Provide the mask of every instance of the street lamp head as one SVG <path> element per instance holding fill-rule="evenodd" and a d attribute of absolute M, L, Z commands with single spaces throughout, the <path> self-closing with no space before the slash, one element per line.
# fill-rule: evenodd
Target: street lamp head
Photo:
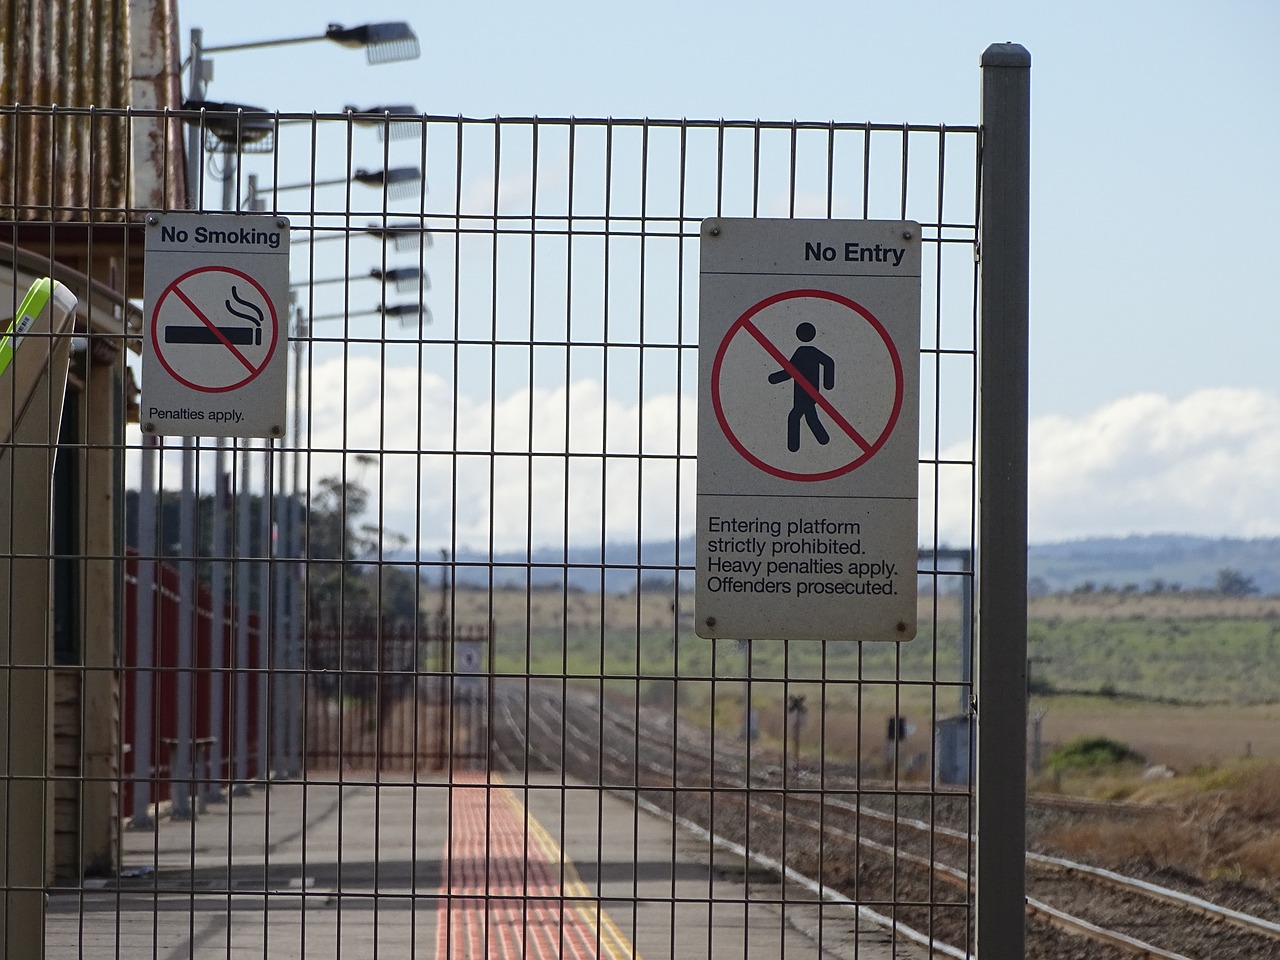
<path fill-rule="evenodd" d="M 420 280 L 424 289 L 429 289 L 429 280 L 423 276 L 421 269 L 415 265 L 384 270 L 375 267 L 370 270 L 370 277 L 388 283 L 393 283 L 398 291 L 405 292 L 419 285 Z"/>
<path fill-rule="evenodd" d="M 403 198 L 416 192 L 417 186 L 422 180 L 422 170 L 416 167 L 397 167 L 378 170 L 357 169 L 350 179 L 363 185 L 385 188 L 389 198 Z"/>
<path fill-rule="evenodd" d="M 389 305 L 382 304 L 377 311 L 385 317 L 396 317 L 399 321 L 402 328 L 412 326 L 415 322 L 420 326 L 431 323 L 432 319 L 430 311 L 425 304 L 417 303 L 405 303 L 401 304 Z"/>
<path fill-rule="evenodd" d="M 326 38 L 344 46 L 356 48 L 364 47 L 369 65 L 417 59 L 421 55 L 418 39 L 411 27 L 406 22 L 384 22 L 346 28 L 339 24 L 329 24 L 325 33 Z"/>
<path fill-rule="evenodd" d="M 360 108 L 353 105 L 344 106 L 344 112 L 351 114 L 353 122 L 368 124 L 381 123 L 387 114 L 394 117 L 419 116 L 418 112 L 415 106 L 408 104 L 389 104 L 385 105 L 377 105 L 366 108 Z"/>
<path fill-rule="evenodd" d="M 365 232 L 385 242 L 391 241 L 397 251 L 405 250 L 416 242 L 427 248 L 433 247 L 433 236 L 423 224 L 411 221 L 390 222 L 386 225 L 370 224 L 364 228 Z"/>
<path fill-rule="evenodd" d="M 275 116 L 262 108 L 235 103 L 190 99 L 183 103 L 183 109 L 196 115 L 186 118 L 188 123 L 202 125 L 210 138 L 220 145 L 236 148 L 242 152 L 269 152 L 272 148 L 273 138 L 276 122 Z"/>
<path fill-rule="evenodd" d="M 363 108 L 347 105 L 344 109 L 354 124 L 376 127 L 380 138 L 386 140 L 399 140 L 418 136 L 421 124 L 404 119 L 399 122 L 392 118 L 411 118 L 417 121 L 421 116 L 413 105 L 405 104 L 389 104 Z"/>
<path fill-rule="evenodd" d="M 430 279 L 417 265 L 384 269 L 377 267 L 371 268 L 366 276 L 342 276 L 318 279 L 310 278 L 289 285 L 293 296 L 300 290 L 323 285 L 346 284 L 358 279 L 371 279 L 395 286 L 397 291 L 404 292 L 419 288 L 425 290 L 430 288 Z"/>

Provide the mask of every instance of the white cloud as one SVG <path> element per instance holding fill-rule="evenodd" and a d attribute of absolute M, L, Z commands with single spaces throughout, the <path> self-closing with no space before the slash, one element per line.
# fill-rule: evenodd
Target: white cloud
<path fill-rule="evenodd" d="M 668 393 L 605 400 L 599 382 L 586 379 L 554 388 L 519 386 L 492 400 L 458 392 L 442 376 L 409 368 L 382 368 L 376 358 L 350 358 L 317 365 L 313 374 L 315 384 L 311 444 L 314 449 L 386 451 L 377 468 L 360 475 L 352 458 L 346 468 L 380 493 L 383 527 L 411 535 L 416 531 L 424 550 L 438 546 L 506 550 L 532 545 L 587 544 L 609 540 L 672 539 L 679 535 L 677 511 L 687 526 L 692 517 L 694 473 L 687 463 L 677 471 L 675 454 L 693 452 L 695 425 L 692 400 Z M 313 454 L 313 478 L 343 469 L 342 454 Z"/>
<path fill-rule="evenodd" d="M 696 475 L 691 462 L 674 459 L 695 452 L 696 408 L 692 395 L 658 391 L 641 398 L 633 385 L 605 399 L 600 381 L 588 378 L 544 388 L 519 382 L 490 398 L 456 391 L 451 380 L 429 370 L 381 365 L 377 358 L 352 356 L 315 365 L 309 467 L 311 482 L 343 470 L 378 492 L 370 518 L 394 531 L 417 537 L 425 551 L 448 547 L 506 550 L 550 545 L 669 539 L 692 532 Z M 1180 398 L 1147 392 L 1124 397 L 1077 417 L 1048 415 L 1031 421 L 1029 440 L 1029 532 L 1032 542 L 1164 532 L 1225 536 L 1280 536 L 1280 393 L 1253 389 L 1201 389 Z M 968 543 L 971 524 L 970 470 L 959 465 L 939 475 L 937 540 L 950 546 Z M 933 540 L 933 470 L 921 469 L 921 542 Z M 181 476 L 176 452 L 165 457 L 163 482 L 173 488 Z M 360 468 L 351 453 L 384 451 L 377 468 Z M 967 441 L 943 452 L 942 459 L 968 460 Z M 207 462 L 199 475 L 202 488 L 211 484 L 212 468 Z M 130 456 L 130 486 L 136 486 L 136 456 Z"/>
<path fill-rule="evenodd" d="M 1031 422 L 1029 439 L 1030 537 L 1041 542 L 1089 536 L 1170 532 L 1247 537 L 1280 535 L 1280 397 L 1269 391 L 1221 388 L 1198 390 L 1178 400 L 1150 392 L 1122 398 L 1076 419 L 1050 415 Z"/>

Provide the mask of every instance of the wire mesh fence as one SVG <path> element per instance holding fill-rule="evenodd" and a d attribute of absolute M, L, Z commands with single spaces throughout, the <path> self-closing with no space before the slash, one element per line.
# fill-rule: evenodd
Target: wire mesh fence
<path fill-rule="evenodd" d="M 34 278 L 51 275 L 80 300 L 67 322 L 30 331 L 1 380 L 0 484 L 14 520 L 0 535 L 0 628 L 5 632 L 3 922 L 9 948 L 43 942 L 47 957 L 912 956 L 962 955 L 972 944 L 972 700 L 980 129 L 869 124 L 90 111 L 20 107 L 0 109 L 0 140 L 11 158 L 37 143 L 29 178 L 4 199 L 8 325 Z M 706 216 L 918 220 L 924 237 L 920 383 L 920 635 L 908 644 L 698 639 L 692 623 L 699 224 Z M 163 436 L 136 391 L 151 303 L 140 302 L 147 216 L 126 194 L 62 189 L 58 143 L 80 129 L 92 143 L 105 129 L 171 146 L 194 129 L 193 208 L 287 221 L 290 298 L 276 322 L 288 370 L 288 415 L 274 439 Z M 950 880 L 927 864 L 956 831 L 961 839 Z"/>

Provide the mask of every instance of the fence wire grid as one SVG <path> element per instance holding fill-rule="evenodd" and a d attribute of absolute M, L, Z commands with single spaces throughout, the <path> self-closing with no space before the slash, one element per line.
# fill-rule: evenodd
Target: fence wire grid
<path fill-rule="evenodd" d="M 963 842 L 954 882 L 926 867 L 938 849 L 973 836 L 971 673 L 976 492 L 980 128 L 877 124 L 189 113 L 0 108 L 0 138 L 37 173 L 2 204 L 6 326 L 34 278 L 52 275 L 80 300 L 67 325 L 30 334 L 2 374 L 0 485 L 13 520 L 0 533 L 0 628 L 5 634 L 0 925 L 12 958 L 33 942 L 53 958 L 532 957 L 966 956 L 973 944 L 972 854 Z M 908 644 L 699 640 L 692 625 L 699 223 L 707 216 L 918 220 L 923 230 L 920 468 L 920 635 Z M 142 297 L 146 217 L 166 213 L 60 183 L 59 144 L 115 137 L 174 145 L 191 133 L 197 161 L 166 151 L 157 169 L 187 174 L 194 210 L 265 214 L 289 221 L 288 420 L 275 440 L 155 437 L 137 397 L 147 306 Z M 27 356 L 36 386 L 22 395 L 15 365 Z"/>

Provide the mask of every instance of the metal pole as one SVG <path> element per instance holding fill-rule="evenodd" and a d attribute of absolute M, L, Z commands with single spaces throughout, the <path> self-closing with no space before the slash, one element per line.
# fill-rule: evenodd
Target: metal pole
<path fill-rule="evenodd" d="M 960 632 L 961 685 L 959 693 L 959 714 L 968 716 L 973 694 L 972 679 L 974 586 L 973 581 L 973 551 L 964 551 L 961 591 Z"/>
<path fill-rule="evenodd" d="M 153 774 L 153 707 L 154 623 L 157 543 L 155 523 L 156 511 L 156 462 L 160 438 L 144 434 L 142 438 L 140 483 L 137 512 L 138 528 L 138 555 L 136 601 L 135 674 L 133 768 L 134 789 L 130 827 L 137 829 L 154 829 L 155 821 L 151 814 Z"/>
<path fill-rule="evenodd" d="M 194 480 L 196 451 L 193 438 L 186 437 L 182 446 L 182 485 L 180 503 L 180 534 L 184 553 L 179 559 L 179 608 L 177 698 L 177 726 L 170 762 L 172 812 L 175 818 L 186 818 L 191 816 L 190 800 L 192 783 L 191 704 L 194 686 L 191 670 L 194 652 L 194 621 L 197 616 L 195 558 L 197 551 Z M 202 130 L 196 125 L 189 125 L 187 161 L 187 206 L 191 209 L 199 209 Z M 202 64 L 200 58 L 201 34 L 198 29 L 192 31 L 192 73 L 190 88 L 195 95 L 203 91 Z"/>
<path fill-rule="evenodd" d="M 257 767 L 258 779 L 265 782 L 270 780 L 273 760 L 270 739 L 269 711 L 271 707 L 270 686 L 274 683 L 276 651 L 273 639 L 271 599 L 270 589 L 272 526 L 270 505 L 273 482 L 272 441 L 263 439 L 262 446 L 263 469 L 259 519 L 261 546 L 256 565 L 257 571 L 257 608 L 258 615 L 257 674 Z"/>
<path fill-rule="evenodd" d="M 295 564 L 288 579 L 290 628 L 288 632 L 286 664 L 294 671 L 287 680 L 286 718 L 287 744 L 285 752 L 287 776 L 296 777 L 302 774 L 302 735 L 304 692 L 303 684 L 305 612 L 303 602 L 304 566 Z M 287 541 L 290 558 L 301 558 L 303 554 L 301 506 L 302 502 L 301 477 L 303 437 L 302 430 L 302 337 L 310 335 L 303 311 L 300 307 L 296 313 L 294 356 L 293 440 L 291 495 L 288 505 L 289 535 Z"/>
<path fill-rule="evenodd" d="M 215 454 L 214 502 L 212 509 L 211 555 L 211 626 L 210 661 L 213 672 L 210 687 L 210 729 L 212 740 L 209 757 L 209 786 L 204 799 L 214 803 L 226 802 L 222 786 L 222 770 L 224 755 L 225 712 L 224 708 L 227 673 L 224 669 L 226 629 L 227 502 L 228 494 L 226 443 L 223 438 L 217 438 Z"/>
<path fill-rule="evenodd" d="M 202 162 L 202 139 L 204 132 L 199 123 L 188 123 L 188 133 L 186 174 L 187 178 L 186 191 L 187 208 L 199 209 Z M 205 95 L 202 30 L 197 27 L 190 31 L 191 74 L 188 86 L 190 100 L 202 101 Z"/>
<path fill-rule="evenodd" d="M 278 502 L 283 504 L 283 509 L 275 512 L 279 526 L 279 537 L 272 538 L 270 552 L 273 587 L 272 700 L 272 731 L 273 775 L 278 778 L 290 777 L 288 755 L 289 743 L 288 731 L 289 717 L 288 696 L 291 677 L 285 668 L 290 667 L 289 632 L 289 568 L 279 566 L 278 559 L 289 555 L 291 549 L 292 519 L 289 498 L 285 489 L 285 494 Z M 286 478 L 282 469 L 280 479 L 282 490 Z"/>
<path fill-rule="evenodd" d="M 236 557 L 236 572 L 233 594 L 236 613 L 235 678 L 234 785 L 232 791 L 233 796 L 249 795 L 248 752 L 249 702 L 248 673 L 250 666 L 249 620 L 252 564 L 248 561 L 251 526 L 250 521 L 250 498 L 246 495 L 249 488 L 250 470 L 248 442 L 244 441 L 237 448 L 240 470 L 240 477 L 236 500 L 237 520 Z"/>
<path fill-rule="evenodd" d="M 976 952 L 984 960 L 1022 960 L 1025 950 L 1026 650 L 1029 185 L 1030 95 L 1030 54 L 1019 44 L 992 44 L 982 55 L 982 132 L 980 245 L 981 283 L 978 381 L 980 392 L 978 471 L 979 512 L 976 593 L 978 635 L 977 732 Z"/>
<path fill-rule="evenodd" d="M 182 454 L 182 487 L 179 521 L 180 542 L 178 559 L 179 571 L 179 607 L 176 706 L 176 726 L 173 750 L 170 759 L 172 816 L 176 819 L 189 819 L 193 814 L 191 802 L 193 780 L 192 719 L 194 692 L 194 662 L 195 620 L 199 610 L 196 601 L 196 580 L 195 459 L 195 439 L 184 436 Z"/>

